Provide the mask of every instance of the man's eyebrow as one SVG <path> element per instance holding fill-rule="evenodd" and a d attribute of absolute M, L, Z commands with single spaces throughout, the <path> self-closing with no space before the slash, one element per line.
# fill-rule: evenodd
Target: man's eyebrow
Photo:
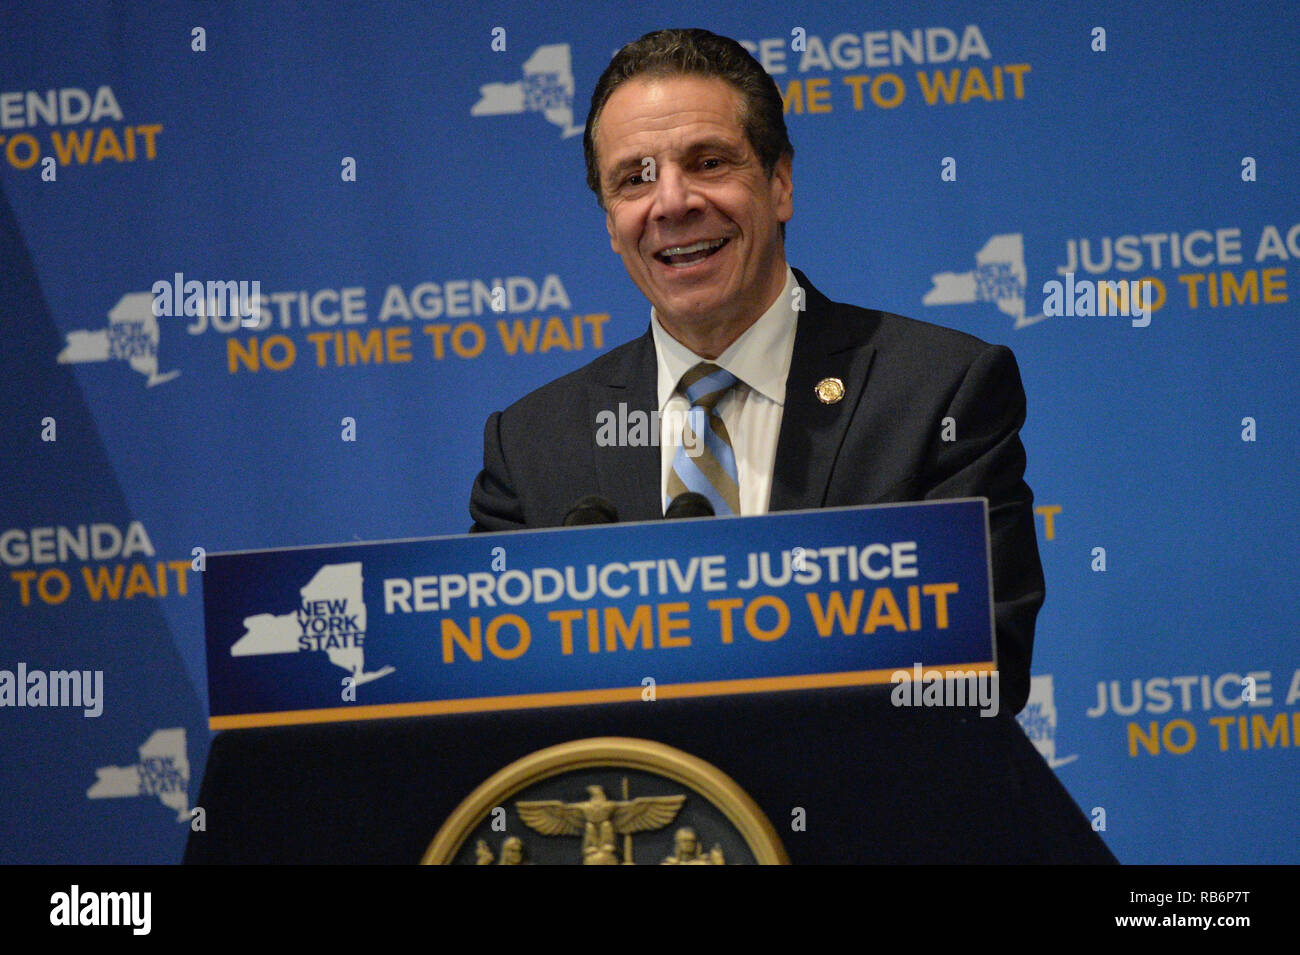
<path fill-rule="evenodd" d="M 612 164 L 607 172 L 607 178 L 610 179 L 620 177 L 622 172 L 629 169 L 642 167 L 645 154 L 637 155 L 630 155 Z"/>
<path fill-rule="evenodd" d="M 738 142 L 723 138 L 710 136 L 691 142 L 685 151 L 687 155 L 696 155 L 702 152 L 718 152 L 730 155 L 736 155 L 744 152 L 743 140 Z"/>

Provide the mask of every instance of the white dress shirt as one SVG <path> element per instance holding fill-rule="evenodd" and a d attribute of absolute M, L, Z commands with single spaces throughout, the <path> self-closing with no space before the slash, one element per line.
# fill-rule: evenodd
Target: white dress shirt
<path fill-rule="evenodd" d="M 786 382 L 792 359 L 797 319 L 792 293 L 798 282 L 787 265 L 786 286 L 767 311 L 717 358 L 711 361 L 736 377 L 739 381 L 714 408 L 727 427 L 737 464 L 741 515 L 764 514 L 768 511 L 777 442 L 784 408 Z M 661 457 L 661 498 L 666 498 L 669 475 L 682 437 L 680 423 L 685 421 L 691 404 L 676 388 L 683 374 L 703 360 L 663 330 L 652 306 L 651 327 L 657 354 Z"/>

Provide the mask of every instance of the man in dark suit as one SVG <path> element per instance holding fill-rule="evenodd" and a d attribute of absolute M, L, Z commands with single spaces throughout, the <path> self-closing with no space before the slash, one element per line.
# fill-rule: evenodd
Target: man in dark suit
<path fill-rule="evenodd" d="M 1045 593 L 1019 431 L 1026 417 L 1023 388 L 1012 352 L 959 332 L 895 315 L 831 302 L 784 259 L 784 228 L 793 213 L 792 159 L 780 94 L 774 82 L 739 44 L 697 29 L 651 33 L 618 52 L 595 87 L 584 140 L 589 183 L 604 210 L 612 247 L 653 307 L 650 331 L 488 418 L 483 468 L 471 493 L 473 532 L 559 526 L 578 498 L 595 493 L 610 501 L 623 521 L 655 520 L 683 487 L 704 492 L 724 514 L 983 496 L 989 499 L 1001 704 L 1016 713 L 1027 699 L 1034 624 Z M 665 422 L 658 444 L 609 441 L 601 422 L 639 414 Z"/>

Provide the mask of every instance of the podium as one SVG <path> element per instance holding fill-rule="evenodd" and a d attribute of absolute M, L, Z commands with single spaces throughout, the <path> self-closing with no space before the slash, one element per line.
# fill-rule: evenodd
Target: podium
<path fill-rule="evenodd" d="M 936 706 L 898 684 L 913 660 L 987 678 L 995 663 L 985 501 L 979 500 L 507 534 L 211 556 L 204 581 L 212 728 L 224 729 L 211 748 L 199 798 L 208 825 L 188 838 L 186 863 L 417 863 L 465 798 L 505 766 L 548 747 L 594 737 L 626 737 L 665 744 L 717 767 L 762 811 L 792 863 L 1114 863 L 1114 858 L 1010 714 L 949 699 Z M 643 861 L 611 838 L 600 858 Z M 512 570 L 469 571 L 499 552 Z M 552 794 L 550 806 L 575 810 L 574 794 Z M 590 860 L 591 825 L 573 861 Z M 685 796 L 651 794 L 643 798 L 684 805 Z M 528 820 L 516 801 L 518 832 Z"/>
<path fill-rule="evenodd" d="M 687 751 L 717 766 L 744 788 L 771 820 L 793 864 L 1112 863 L 1116 860 L 1009 713 L 983 718 L 974 708 L 894 708 L 886 688 L 858 687 L 673 700 L 228 731 L 214 739 L 198 802 L 207 811 L 208 831 L 190 833 L 185 863 L 416 864 L 458 802 L 503 765 L 538 749 L 580 737 L 613 735 L 653 739 Z M 796 808 L 805 810 L 803 831 L 791 829 Z"/>

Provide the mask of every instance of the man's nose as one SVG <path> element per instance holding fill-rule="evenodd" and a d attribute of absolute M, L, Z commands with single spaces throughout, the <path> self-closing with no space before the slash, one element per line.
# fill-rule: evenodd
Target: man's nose
<path fill-rule="evenodd" d="M 653 215 L 656 219 L 680 219 L 692 210 L 703 208 L 704 202 L 688 173 L 675 164 L 664 164 L 659 167 L 655 189 Z"/>

